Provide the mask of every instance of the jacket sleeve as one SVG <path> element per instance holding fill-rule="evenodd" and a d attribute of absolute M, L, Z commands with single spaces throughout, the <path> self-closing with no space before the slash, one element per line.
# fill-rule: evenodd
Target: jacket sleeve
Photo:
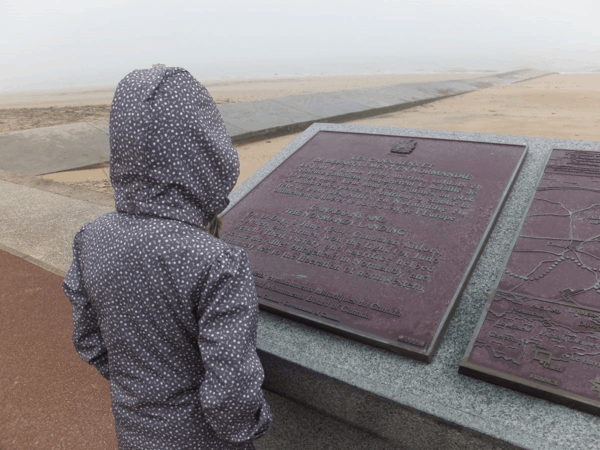
<path fill-rule="evenodd" d="M 73 261 L 63 283 L 63 291 L 71 302 L 74 325 L 72 340 L 76 350 L 83 360 L 97 369 L 104 378 L 109 379 L 108 353 L 101 334 L 96 311 L 91 303 L 83 282 L 81 266 L 81 243 L 85 226 L 76 234 L 73 245 Z"/>
<path fill-rule="evenodd" d="M 206 418 L 217 435 L 222 439 L 232 442 L 243 442 L 258 438 L 265 434 L 272 422 L 272 415 L 270 407 L 261 390 L 264 372 L 256 351 L 258 316 L 258 301 L 247 255 L 240 249 L 231 248 L 224 251 L 212 264 L 202 290 L 199 311 L 199 337 L 198 341 L 205 372 L 205 378 L 200 390 L 202 408 Z"/>

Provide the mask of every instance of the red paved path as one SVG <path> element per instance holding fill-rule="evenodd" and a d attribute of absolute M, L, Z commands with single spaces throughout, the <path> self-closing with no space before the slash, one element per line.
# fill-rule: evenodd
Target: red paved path
<path fill-rule="evenodd" d="M 0 450 L 45 449 L 57 449 L 116 450 L 117 444 L 110 405 L 109 383 L 93 368 L 79 358 L 71 341 L 73 326 L 70 303 L 62 290 L 63 278 L 0 249 Z"/>

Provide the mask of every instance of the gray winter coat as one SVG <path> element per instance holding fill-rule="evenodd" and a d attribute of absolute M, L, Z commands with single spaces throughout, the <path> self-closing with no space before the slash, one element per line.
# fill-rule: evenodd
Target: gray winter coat
<path fill-rule="evenodd" d="M 62 286 L 71 303 L 74 321 L 73 342 L 81 358 L 96 368 L 109 381 L 119 449 L 254 449 L 252 441 L 266 433 L 272 420 L 271 410 L 260 389 L 265 374 L 256 353 L 258 303 L 246 253 L 215 238 L 202 229 L 212 217 L 228 205 L 227 197 L 239 176 L 239 160 L 216 105 L 206 89 L 182 68 L 160 68 L 133 71 L 119 83 L 112 105 L 110 122 L 111 180 L 115 190 L 116 211 L 104 215 L 80 229 L 73 242 L 73 262 Z"/>

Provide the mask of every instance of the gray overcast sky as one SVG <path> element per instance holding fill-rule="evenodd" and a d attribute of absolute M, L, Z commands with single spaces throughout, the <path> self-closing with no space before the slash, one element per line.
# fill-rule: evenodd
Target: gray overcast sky
<path fill-rule="evenodd" d="M 452 68 L 508 70 L 523 67 L 565 71 L 600 70 L 600 2 L 595 0 L 307 0 L 288 2 L 280 0 L 216 0 L 210 1 L 98 0 L 0 0 L 0 90 L 115 83 L 133 69 L 150 67 L 154 63 L 185 67 L 201 80 L 220 77 L 261 76 L 330 73 L 412 72 L 419 69 L 430 71 Z"/>

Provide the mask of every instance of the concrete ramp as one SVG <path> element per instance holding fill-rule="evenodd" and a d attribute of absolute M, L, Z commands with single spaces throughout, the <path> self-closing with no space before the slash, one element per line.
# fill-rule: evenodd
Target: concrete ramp
<path fill-rule="evenodd" d="M 63 125 L 13 132 L 0 136 L 0 169 L 12 172 L 29 175 L 38 175 L 68 170 L 75 168 L 92 167 L 109 160 L 110 155 L 108 127 L 108 122 L 98 121 L 97 122 Z"/>
<path fill-rule="evenodd" d="M 218 106 L 233 142 L 239 144 L 303 131 L 315 122 L 338 123 L 395 112 L 487 87 L 521 82 L 544 76 L 550 73 L 529 69 L 525 69 L 498 74 L 491 74 L 473 79 L 401 84 L 375 88 L 289 96 L 257 101 L 222 105 Z M 109 121 L 96 121 L 13 132 L 0 137 L 0 170 L 27 175 L 38 175 L 76 169 L 92 168 L 109 161 Z"/>

